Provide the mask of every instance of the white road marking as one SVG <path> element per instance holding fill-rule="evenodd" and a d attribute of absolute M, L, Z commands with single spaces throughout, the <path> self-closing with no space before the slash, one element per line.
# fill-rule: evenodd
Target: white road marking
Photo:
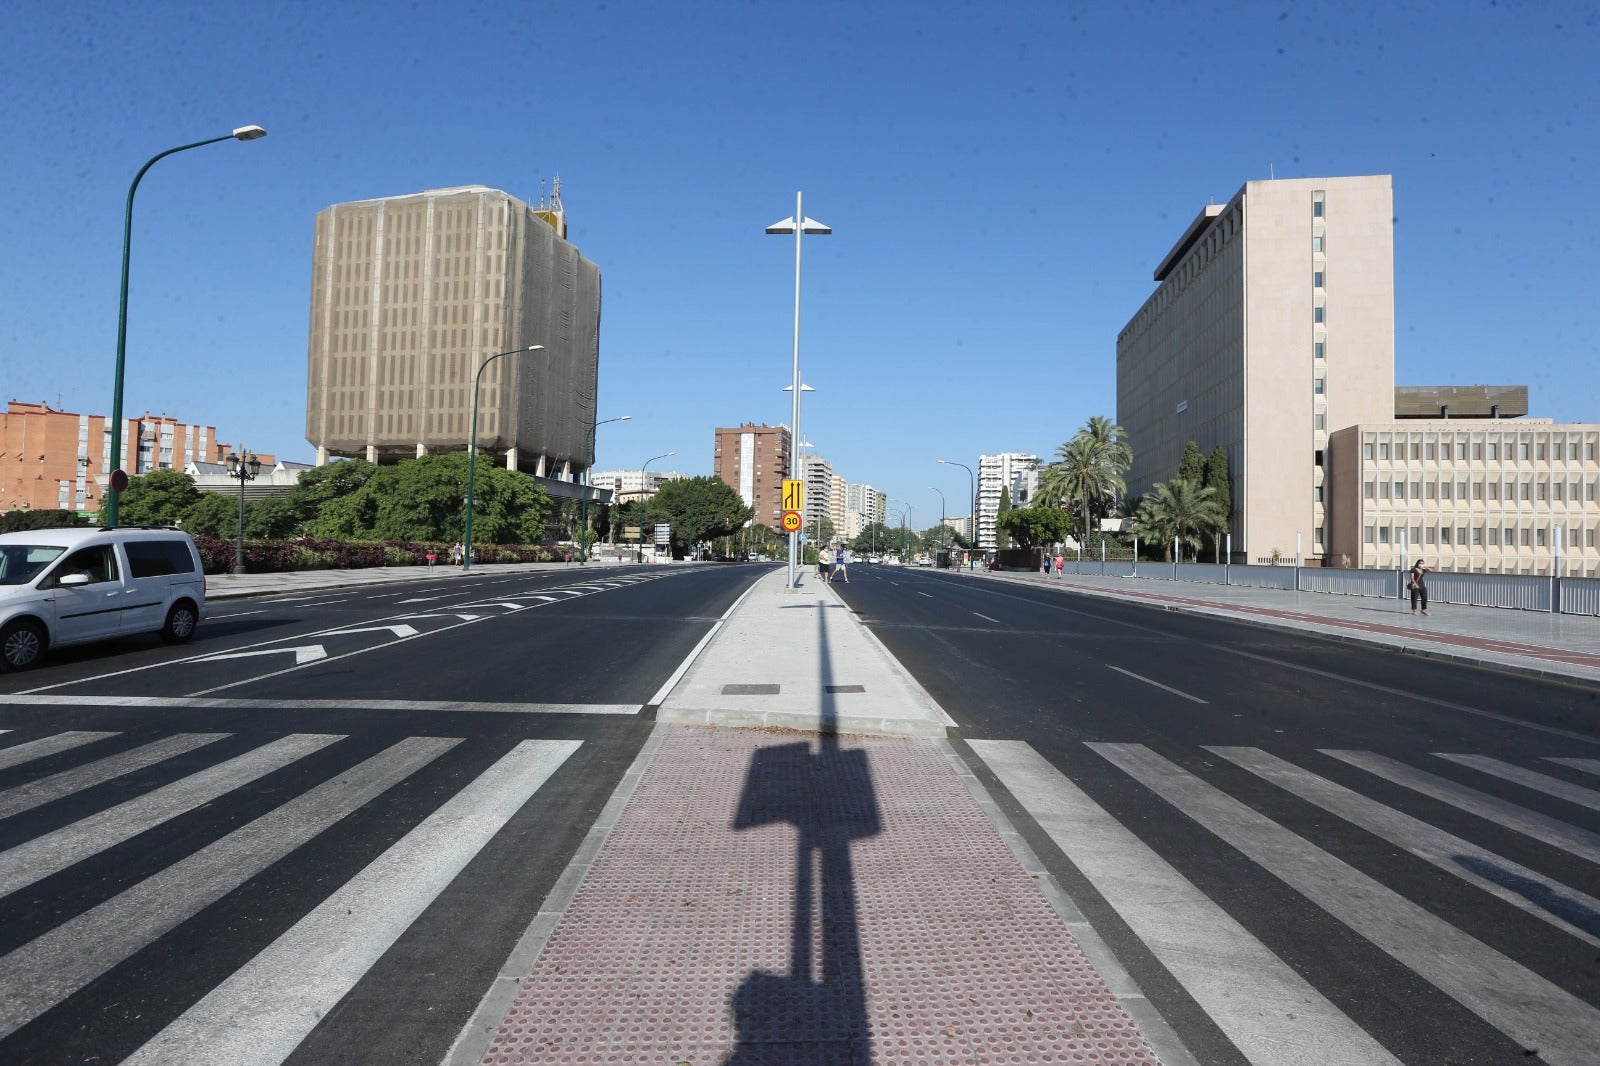
<path fill-rule="evenodd" d="M 1434 753 L 1438 757 L 1567 801 L 1579 805 L 1600 810 L 1600 792 L 1532 771 L 1487 756 Z"/>
<path fill-rule="evenodd" d="M 47 737 L 0 749 L 0 769 L 8 768 L 118 735 L 116 732 L 67 731 Z M 8 702 L 17 702 L 17 697 L 8 695 L 3 698 Z"/>
<path fill-rule="evenodd" d="M 679 665 L 672 675 L 667 679 L 651 698 L 650 703 L 658 706 L 664 702 L 694 662 L 704 650 L 732 614 L 754 590 L 757 583 L 753 583 L 735 600 Z"/>
<path fill-rule="evenodd" d="M 343 629 L 335 631 L 326 635 L 330 636 L 355 634 L 373 632 L 388 632 L 399 638 L 416 636 L 418 632 L 415 628 L 407 624 L 395 624 Z"/>
<path fill-rule="evenodd" d="M 9 990 L 0 1004 L 0 1037 L 10 1034 L 291 852 L 456 745 L 460 739 L 410 737 L 321 784 L 101 904 L 0 958 L 0 986 Z"/>
<path fill-rule="evenodd" d="M 49 695 L 5 697 L 13 705 L 44 706 L 136 707 L 161 709 L 194 708 L 234 709 L 265 708 L 292 710 L 367 710 L 549 714 L 632 715 L 640 712 L 642 704 L 591 704 L 369 699 L 285 699 L 273 696 L 252 698 L 207 697 Z"/>
<path fill-rule="evenodd" d="M 208 613 L 207 620 L 217 620 L 238 618 L 261 614 L 268 613 L 265 609 L 264 610 L 250 611 L 230 613 L 214 612 Z"/>
<path fill-rule="evenodd" d="M 1600 775 L 1600 759 L 1557 757 L 1547 757 L 1546 761 L 1552 762 L 1570 767 L 1586 773 Z"/>
<path fill-rule="evenodd" d="M 1025 742 L 973 740 L 971 746 L 1036 821 L 1251 1063 L 1261 1066 L 1297 1066 L 1309 1062 L 1335 1062 L 1347 1066 L 1399 1062 L 1298 974 Z"/>
<path fill-rule="evenodd" d="M 1001 624 L 999 620 L 977 612 L 972 612 L 975 616 L 995 624 Z"/>
<path fill-rule="evenodd" d="M 1106 664 L 1108 668 L 1134 679 L 1161 689 L 1170 693 L 1200 704 L 1208 704 L 1209 701 L 1189 694 L 1133 672 L 1110 664 Z"/>
<path fill-rule="evenodd" d="M 281 1063 L 519 809 L 523 806 L 579 746 L 577 741 L 528 740 L 521 743 L 339 889 L 283 935 L 125 1060 L 127 1066 L 175 1063 L 232 1065 Z"/>
<path fill-rule="evenodd" d="M 296 666 L 326 658 L 328 653 L 321 644 L 280 648 L 273 648 L 217 654 L 183 661 L 193 663 L 203 663 L 287 653 L 294 653 Z"/>
<path fill-rule="evenodd" d="M 399 605 L 425 602 L 429 602 L 438 599 L 447 598 L 447 595 L 442 595 L 427 597 L 415 597 L 397 601 Z"/>
<path fill-rule="evenodd" d="M 1593 1066 L 1593 1049 L 1600 1046 L 1600 1010 L 1449 924 L 1444 920 L 1141 745 L 1092 743 L 1088 746 L 1192 820 L 1518 1043 L 1520 1047 L 1539 1049 L 1540 1061 L 1567 1066 Z M 1318 1061 L 1341 1061 L 1322 1053 Z"/>
<path fill-rule="evenodd" d="M 466 621 L 474 621 L 484 616 L 468 613 L 432 613 L 428 614 L 422 614 L 406 615 L 401 617 L 411 620 L 423 620 L 449 618 L 454 618 Z"/>
<path fill-rule="evenodd" d="M 923 596 L 927 598 L 935 598 L 930 594 L 918 590 L 917 594 Z"/>
<path fill-rule="evenodd" d="M 203 734 L 178 734 L 113 755 L 0 792 L 0 818 L 8 817 L 117 778 L 215 742 L 231 735 L 226 733 L 207 733 Z"/>
<path fill-rule="evenodd" d="M 1530 810 L 1482 792 L 1370 752 L 1320 749 L 1326 754 L 1400 785 L 1595 863 L 1600 863 L 1600 835 Z"/>
<path fill-rule="evenodd" d="M 204 804 L 344 738 L 340 735 L 291 734 L 278 740 L 0 853 L 0 895 L 11 893 Z"/>
<path fill-rule="evenodd" d="M 1561 914 L 1583 911 L 1600 915 L 1600 900 L 1563 884 L 1429 824 L 1255 748 L 1208 746 L 1207 749 L 1297 796 L 1328 811 L 1443 870 L 1587 942 L 1600 946 L 1600 937 L 1566 920 Z M 1541 903 L 1531 902 L 1528 891 L 1536 885 Z M 1508 875 L 1519 885 L 1515 890 L 1503 883 Z M 1485 876 L 1484 870 L 1494 871 L 1499 877 Z"/>

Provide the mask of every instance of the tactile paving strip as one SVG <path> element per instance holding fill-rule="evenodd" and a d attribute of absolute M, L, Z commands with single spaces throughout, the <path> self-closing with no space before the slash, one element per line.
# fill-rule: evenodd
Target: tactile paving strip
<path fill-rule="evenodd" d="M 486 1064 L 649 1064 L 705 1066 L 1001 1063 L 1156 1064 L 1159 1060 L 941 753 L 927 740 L 812 736 L 781 732 L 684 728 L 669 733 L 527 979 L 484 1058 Z"/>

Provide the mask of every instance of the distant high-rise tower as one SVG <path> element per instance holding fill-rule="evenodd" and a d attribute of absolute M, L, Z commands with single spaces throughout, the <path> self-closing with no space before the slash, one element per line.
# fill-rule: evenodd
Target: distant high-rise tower
<path fill-rule="evenodd" d="M 776 530 L 780 529 L 781 516 L 782 482 L 788 475 L 791 441 L 787 427 L 747 424 L 736 427 L 716 428 L 715 433 L 714 474 L 739 493 L 745 504 L 753 508 L 752 522 Z"/>
<path fill-rule="evenodd" d="M 477 185 L 330 206 L 316 217 L 309 353 L 307 440 L 316 447 L 319 465 L 335 455 L 386 462 L 468 447 L 476 375 L 487 359 L 499 353 L 541 343 L 545 350 L 498 359 L 483 371 L 478 418 L 478 449 L 503 454 L 508 466 L 566 480 L 588 465 L 598 381 L 600 270 L 567 241 L 558 185 L 552 202 L 535 209 L 504 192 Z"/>

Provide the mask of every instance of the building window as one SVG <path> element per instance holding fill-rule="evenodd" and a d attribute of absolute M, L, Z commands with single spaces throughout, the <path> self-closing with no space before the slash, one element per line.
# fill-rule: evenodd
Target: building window
<path fill-rule="evenodd" d="M 1442 481 L 1439 487 L 1439 500 L 1447 500 L 1451 499 L 1451 483 L 1448 481 Z"/>
<path fill-rule="evenodd" d="M 1376 488 L 1374 482 L 1369 481 L 1364 484 L 1364 499 L 1373 501 L 1376 497 Z"/>
<path fill-rule="evenodd" d="M 1325 380 L 1320 377 L 1314 379 L 1314 395 L 1325 395 Z"/>
<path fill-rule="evenodd" d="M 1434 442 L 1427 442 L 1424 447 L 1424 455 L 1426 460 L 1433 461 L 1436 459 L 1436 450 Z"/>
<path fill-rule="evenodd" d="M 1390 540 L 1390 526 L 1379 526 L 1377 530 L 1378 536 L 1378 543 L 1383 544 L 1388 544 Z"/>
<path fill-rule="evenodd" d="M 1314 308 L 1314 323 L 1323 323 L 1325 320 L 1325 308 L 1319 305 Z"/>
<path fill-rule="evenodd" d="M 1530 547 L 1530 530 L 1526 528 L 1521 529 L 1520 546 L 1525 547 Z"/>
<path fill-rule="evenodd" d="M 1324 237 L 1321 235 L 1313 236 L 1313 251 L 1319 253 L 1324 251 Z"/>
<path fill-rule="evenodd" d="M 1378 446 L 1378 458 L 1381 460 L 1387 460 L 1389 457 L 1389 443 L 1380 443 Z"/>
<path fill-rule="evenodd" d="M 1324 197 L 1325 193 L 1321 191 L 1313 192 L 1312 212 L 1313 218 L 1320 218 L 1324 217 Z"/>
<path fill-rule="evenodd" d="M 1524 462 L 1529 459 L 1529 443 L 1525 442 L 1519 442 L 1518 449 L 1518 460 Z"/>
<path fill-rule="evenodd" d="M 1394 492 L 1394 498 L 1397 500 L 1402 500 L 1406 498 L 1405 487 L 1405 482 L 1401 481 L 1396 481 L 1393 486 Z"/>
<path fill-rule="evenodd" d="M 1374 445 L 1371 441 L 1363 443 L 1363 459 L 1370 462 L 1374 457 Z"/>
<path fill-rule="evenodd" d="M 1487 459 L 1490 461 L 1498 461 L 1499 455 L 1498 443 L 1490 441 L 1487 445 Z"/>
<path fill-rule="evenodd" d="M 1484 458 L 1483 446 L 1483 442 L 1474 442 L 1472 446 L 1472 458 L 1476 461 L 1480 461 Z"/>
<path fill-rule="evenodd" d="M 1320 271 L 1313 271 L 1313 281 L 1314 287 L 1319 288 L 1324 287 L 1324 272 Z"/>
<path fill-rule="evenodd" d="M 1314 343 L 1314 357 L 1319 360 L 1325 359 L 1325 342 L 1318 341 Z"/>
<path fill-rule="evenodd" d="M 1519 482 L 1519 500 L 1525 502 L 1529 500 L 1530 484 L 1526 481 Z"/>
<path fill-rule="evenodd" d="M 1479 525 L 1474 525 L 1471 531 L 1471 545 L 1475 547 L 1481 546 L 1483 537 L 1483 526 Z"/>
<path fill-rule="evenodd" d="M 1364 529 L 1363 543 L 1370 545 L 1375 543 L 1375 526 L 1368 525 Z"/>
<path fill-rule="evenodd" d="M 1489 526 L 1486 531 L 1487 533 L 1487 542 L 1489 547 L 1498 547 L 1499 543 L 1499 527 Z"/>
<path fill-rule="evenodd" d="M 1322 485 L 1316 485 L 1314 488 L 1314 502 L 1321 503 L 1324 498 Z"/>
<path fill-rule="evenodd" d="M 1317 431 L 1325 431 L 1326 427 L 1326 415 L 1322 412 L 1317 412 L 1314 417 L 1314 429 Z"/>
<path fill-rule="evenodd" d="M 1439 528 L 1440 542 L 1441 545 L 1449 545 L 1451 542 L 1451 528 L 1447 526 L 1442 526 Z"/>

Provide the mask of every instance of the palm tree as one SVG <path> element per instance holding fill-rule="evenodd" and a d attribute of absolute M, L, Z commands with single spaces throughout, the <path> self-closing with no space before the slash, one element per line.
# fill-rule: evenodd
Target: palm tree
<path fill-rule="evenodd" d="M 1133 457 L 1131 447 L 1126 440 L 1126 431 L 1109 418 L 1102 416 L 1092 416 L 1077 435 L 1088 437 L 1103 449 L 1107 461 L 1119 475 L 1124 473 L 1131 465 Z"/>
<path fill-rule="evenodd" d="M 1177 539 L 1180 552 L 1185 545 L 1197 552 L 1202 543 L 1201 534 L 1212 530 L 1226 521 L 1224 509 L 1214 488 L 1204 487 L 1189 479 L 1174 478 L 1169 482 L 1156 484 L 1140 505 L 1137 522 L 1140 533 L 1150 539 L 1158 539 L 1168 547 Z M 1170 546 L 1166 553 L 1170 559 Z"/>
<path fill-rule="evenodd" d="M 1090 527 L 1091 506 L 1102 500 L 1113 498 L 1126 487 L 1122 477 L 1107 460 L 1104 447 L 1082 432 L 1057 448 L 1056 459 L 1044 472 L 1039 493 L 1041 503 L 1051 506 L 1067 505 L 1079 508 L 1082 519 L 1081 535 L 1085 543 Z"/>

